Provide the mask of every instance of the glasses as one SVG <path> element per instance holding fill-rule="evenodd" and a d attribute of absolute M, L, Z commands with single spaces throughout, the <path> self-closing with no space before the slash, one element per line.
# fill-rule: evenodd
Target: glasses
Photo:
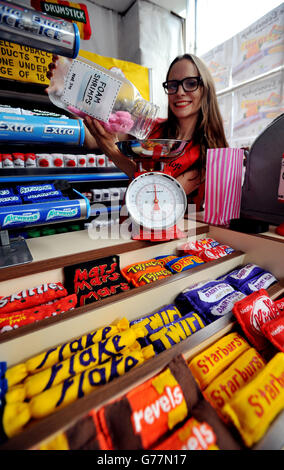
<path fill-rule="evenodd" d="M 177 93 L 180 84 L 181 85 L 182 85 L 184 91 L 187 92 L 191 92 L 196 91 L 202 82 L 202 81 L 201 77 L 187 77 L 181 80 L 171 80 L 167 81 L 162 84 L 166 93 L 169 94 L 173 94 Z"/>

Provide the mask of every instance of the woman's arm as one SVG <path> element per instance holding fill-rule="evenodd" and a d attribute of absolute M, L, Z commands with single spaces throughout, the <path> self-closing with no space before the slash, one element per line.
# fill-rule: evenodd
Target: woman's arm
<path fill-rule="evenodd" d="M 200 185 L 204 180 L 205 176 L 205 170 L 202 170 L 202 174 L 196 169 L 192 169 L 194 170 L 189 170 L 183 173 L 176 178 L 182 186 L 186 194 L 187 195 L 188 195 L 195 191 Z"/>
<path fill-rule="evenodd" d="M 100 149 L 105 155 L 109 157 L 112 162 L 123 172 L 128 176 L 132 179 L 136 170 L 136 163 L 124 155 L 118 148 L 116 144 L 117 140 L 125 140 L 127 136 L 120 135 L 119 137 L 106 131 L 102 125 L 95 119 L 88 116 L 84 119 L 85 129 L 85 145 L 91 150 Z"/>

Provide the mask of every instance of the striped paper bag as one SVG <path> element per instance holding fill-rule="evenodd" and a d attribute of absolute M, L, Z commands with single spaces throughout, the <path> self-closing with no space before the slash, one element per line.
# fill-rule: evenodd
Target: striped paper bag
<path fill-rule="evenodd" d="M 244 153 L 244 149 L 232 148 L 207 149 L 207 160 L 206 173 L 205 190 L 204 221 L 216 225 L 228 225 L 231 219 L 239 218 L 240 214 L 242 185 L 242 174 Z"/>

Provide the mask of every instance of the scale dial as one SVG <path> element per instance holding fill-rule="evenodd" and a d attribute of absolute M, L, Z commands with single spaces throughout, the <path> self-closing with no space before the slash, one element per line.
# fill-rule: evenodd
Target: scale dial
<path fill-rule="evenodd" d="M 133 180 L 127 189 L 125 202 L 130 216 L 135 223 L 150 230 L 158 230 L 167 229 L 175 225 L 184 215 L 187 205 L 187 200 L 185 192 L 179 182 L 171 176 L 158 172 L 148 172 L 140 175 Z"/>

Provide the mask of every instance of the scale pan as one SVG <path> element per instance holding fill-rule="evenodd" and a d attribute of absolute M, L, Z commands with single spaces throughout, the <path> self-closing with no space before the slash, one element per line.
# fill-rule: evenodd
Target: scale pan
<path fill-rule="evenodd" d="M 147 159 L 163 161 L 167 161 L 173 160 L 177 158 L 182 155 L 188 143 L 188 141 L 172 139 L 147 139 L 145 140 L 129 140 L 117 142 L 117 145 L 119 149 L 125 156 L 133 158 L 138 160 Z"/>

